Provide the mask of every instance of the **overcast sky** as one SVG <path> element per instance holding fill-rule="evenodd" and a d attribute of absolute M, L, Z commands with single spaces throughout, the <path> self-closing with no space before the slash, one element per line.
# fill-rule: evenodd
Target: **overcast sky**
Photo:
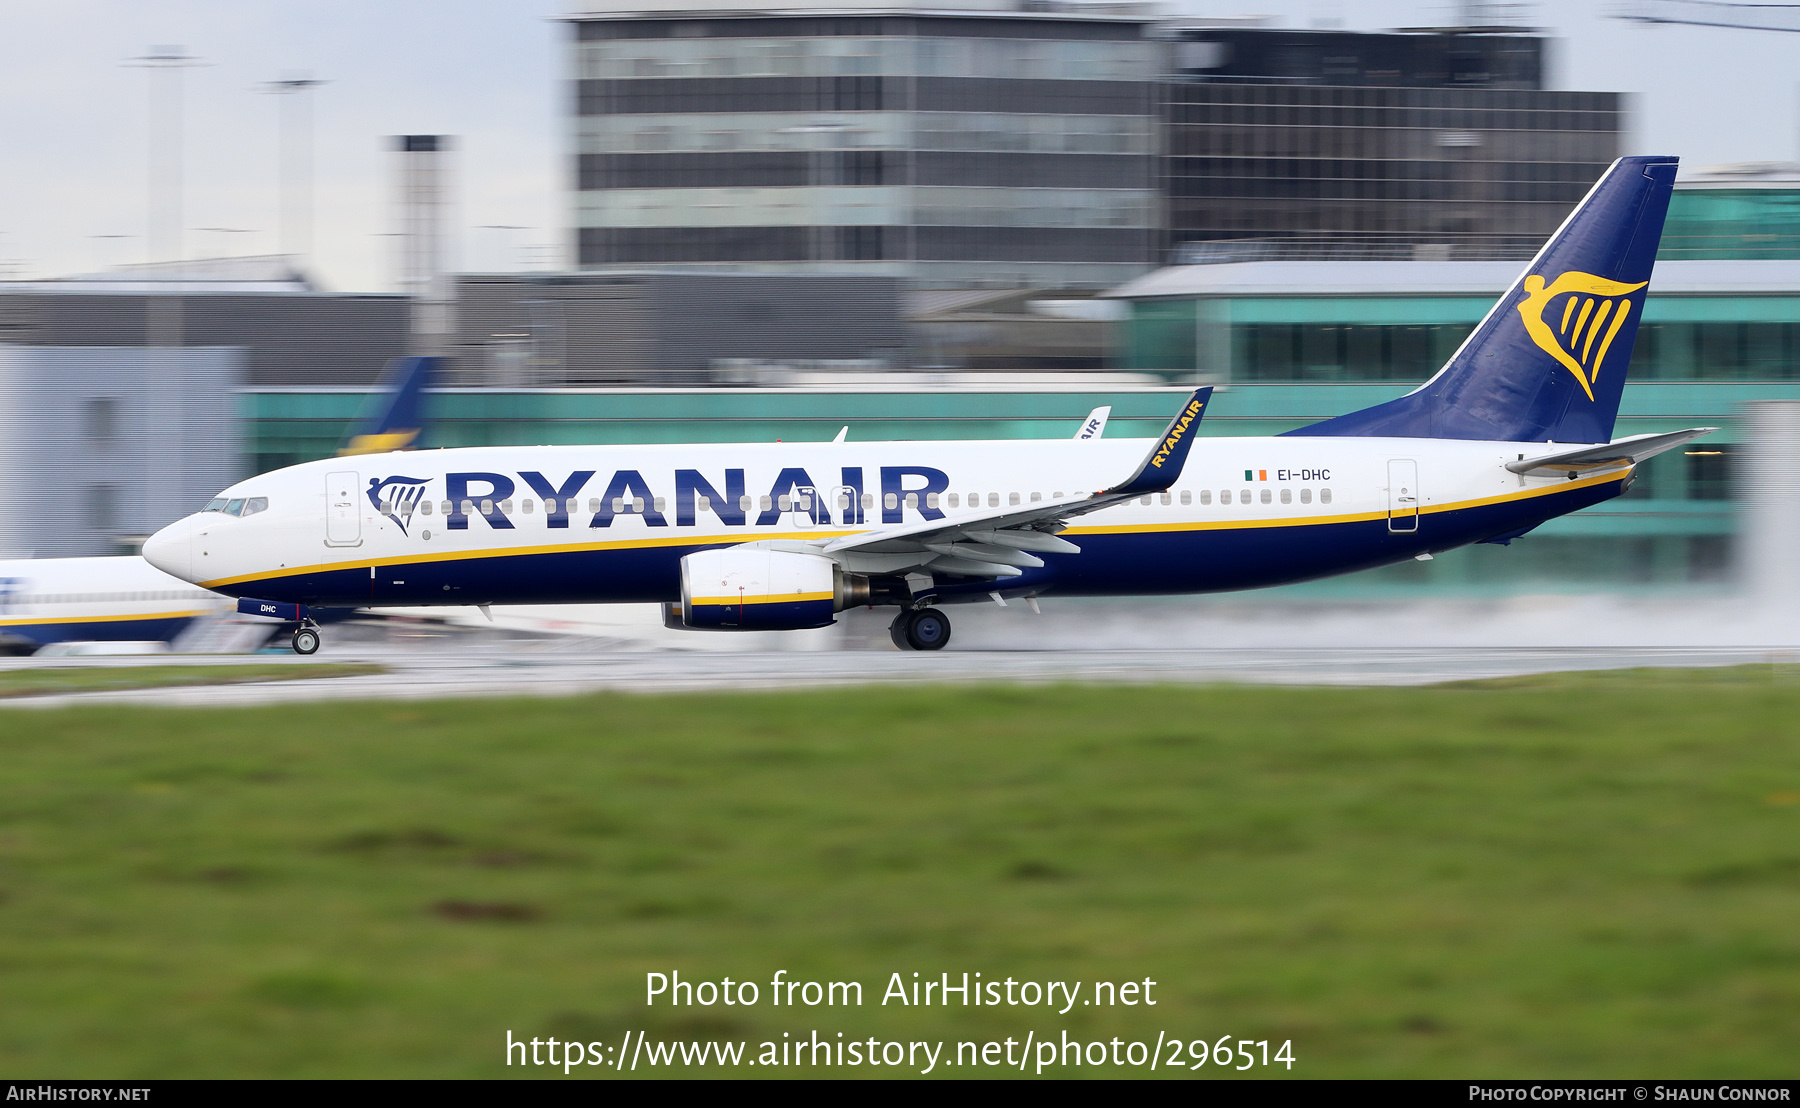
<path fill-rule="evenodd" d="M 257 92 L 259 85 L 288 73 L 307 72 L 330 83 L 314 91 L 316 260 L 323 281 L 337 290 L 390 289 L 391 172 L 382 137 L 402 133 L 456 134 L 455 262 L 460 269 L 514 269 L 562 248 L 563 61 L 559 0 L 0 0 L 0 271 L 28 278 L 81 272 L 145 257 L 149 72 L 125 64 L 154 45 L 180 44 L 210 65 L 186 71 L 185 233 L 188 256 L 273 252 L 278 248 L 278 98 Z M 1688 166 L 1734 161 L 1795 159 L 1800 145 L 1800 34 L 1632 24 L 1604 17 L 1624 0 L 1560 0 L 1523 6 L 1527 17 L 1552 33 L 1552 86 L 1628 92 L 1632 114 L 1625 152 L 1679 154 Z M 1442 24 L 1454 6 L 1441 0 L 1188 0 L 1187 10 L 1204 15 L 1273 14 L 1283 26 L 1363 29 Z M 243 228 L 236 235 L 197 228 Z"/>

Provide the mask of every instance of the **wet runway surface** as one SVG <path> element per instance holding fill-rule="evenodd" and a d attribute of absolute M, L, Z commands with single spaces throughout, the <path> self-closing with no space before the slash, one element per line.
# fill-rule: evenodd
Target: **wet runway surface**
<path fill-rule="evenodd" d="M 469 696 L 554 696 L 606 691 L 651 693 L 707 689 L 768 690 L 853 686 L 874 683 L 1218 683 L 1415 686 L 1457 680 L 1559 671 L 1640 667 L 1715 666 L 1800 660 L 1794 652 L 1759 647 L 1643 648 L 1390 648 L 1095 650 L 951 650 L 933 655 L 880 650 L 752 652 L 625 651 L 601 648 L 587 640 L 552 640 L 432 650 L 349 644 L 316 656 L 319 662 L 377 662 L 391 671 L 380 675 L 212 686 L 114 691 L 0 699 L 0 706 L 51 706 L 81 703 L 128 703 L 178 705 L 247 705 L 334 700 L 424 699 Z M 9 659 L 0 668 L 95 666 L 282 664 L 304 667 L 315 662 L 294 655 Z"/>

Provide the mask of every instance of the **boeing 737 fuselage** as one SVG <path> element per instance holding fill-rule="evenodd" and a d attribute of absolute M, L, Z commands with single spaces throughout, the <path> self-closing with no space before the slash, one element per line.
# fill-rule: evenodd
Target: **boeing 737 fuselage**
<path fill-rule="evenodd" d="M 471 448 L 320 461 L 261 475 L 228 489 L 219 500 L 266 499 L 268 510 L 244 517 L 204 511 L 161 530 L 144 548 L 150 562 L 179 577 L 245 599 L 243 608 L 300 623 L 295 649 L 316 649 L 311 607 L 662 601 L 673 625 L 711 631 L 819 627 L 848 606 L 896 605 L 895 643 L 918 650 L 942 647 L 950 625 L 935 605 L 1002 597 L 1174 594 L 1246 589 L 1345 573 L 1484 541 L 1507 542 L 1547 520 L 1620 495 L 1637 461 L 1688 440 L 1706 429 L 1609 441 L 1675 169 L 1673 158 L 1626 158 L 1615 164 L 1441 372 L 1405 398 L 1269 438 L 1197 438 L 1212 390 L 1196 390 L 1157 440 L 928 442 Z"/>

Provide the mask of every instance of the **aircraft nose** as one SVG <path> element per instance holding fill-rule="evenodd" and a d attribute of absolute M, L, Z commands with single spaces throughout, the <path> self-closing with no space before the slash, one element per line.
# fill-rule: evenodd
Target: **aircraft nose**
<path fill-rule="evenodd" d="M 146 539 L 142 549 L 143 557 L 154 567 L 180 579 L 194 583 L 192 545 L 195 526 L 191 517 L 169 524 Z"/>

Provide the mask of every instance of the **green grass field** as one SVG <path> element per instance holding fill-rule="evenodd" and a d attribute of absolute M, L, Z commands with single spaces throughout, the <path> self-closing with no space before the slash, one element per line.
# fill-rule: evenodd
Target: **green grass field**
<path fill-rule="evenodd" d="M 1563 676 L 1431 689 L 882 687 L 807 692 L 273 707 L 262 710 L 63 709 L 0 714 L 0 1062 L 4 1077 L 504 1076 L 504 1034 L 615 1042 L 636 1027 L 658 1038 L 780 1039 L 783 1034 L 969 1041 L 1037 1036 L 1292 1040 L 1297 1076 L 1788 1076 L 1800 1064 L 1800 674 L 1755 669 Z M 1079 981 L 1155 979 L 1157 1007 L 906 1009 L 878 1002 L 894 971 Z M 645 1008 L 646 971 L 762 982 L 756 1007 Z M 777 969 L 793 978 L 863 982 L 862 1008 L 771 1008 L 766 984 Z"/>

